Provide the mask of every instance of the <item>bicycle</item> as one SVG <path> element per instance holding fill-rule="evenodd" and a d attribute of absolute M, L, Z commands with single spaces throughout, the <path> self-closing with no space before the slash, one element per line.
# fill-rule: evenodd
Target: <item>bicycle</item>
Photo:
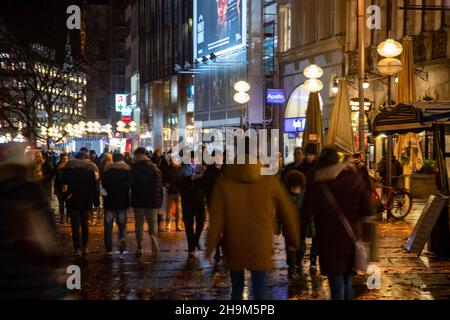
<path fill-rule="evenodd" d="M 412 208 L 412 197 L 408 190 L 404 188 L 400 188 L 396 189 L 393 187 L 384 185 L 378 182 L 374 182 L 372 185 L 371 199 L 376 202 L 377 208 L 377 214 L 387 210 L 388 216 L 396 220 L 403 220 L 410 212 Z"/>

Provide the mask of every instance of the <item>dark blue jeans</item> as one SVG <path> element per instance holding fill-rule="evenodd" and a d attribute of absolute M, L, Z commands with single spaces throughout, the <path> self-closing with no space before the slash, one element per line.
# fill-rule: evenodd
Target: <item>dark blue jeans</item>
<path fill-rule="evenodd" d="M 107 209 L 109 210 L 105 210 L 104 221 L 104 240 L 105 248 L 107 252 L 112 252 L 112 238 L 113 224 L 115 219 L 117 225 L 119 229 L 119 240 L 125 239 L 126 235 L 127 211 L 125 210 L 113 210 Z"/>
<path fill-rule="evenodd" d="M 91 210 L 87 210 L 69 209 L 70 217 L 71 221 L 72 237 L 74 248 L 76 250 L 81 250 L 83 245 L 83 249 L 88 249 L 89 233 L 89 218 Z M 81 242 L 80 239 L 80 226 L 81 228 Z"/>
<path fill-rule="evenodd" d="M 352 275 L 347 275 L 339 274 L 341 275 L 337 275 L 330 277 L 329 275 L 328 277 L 331 293 L 331 298 L 334 300 L 352 300 Z"/>
<path fill-rule="evenodd" d="M 198 248 L 199 244 L 199 240 L 202 232 L 204 228 L 205 220 L 205 212 L 203 208 L 200 208 L 196 210 L 191 206 L 186 205 L 182 206 L 183 221 L 185 226 L 185 231 L 188 243 L 188 251 L 194 251 Z M 195 221 L 195 227 L 193 226 Z"/>
<path fill-rule="evenodd" d="M 266 300 L 267 282 L 267 271 L 251 271 L 252 285 L 252 291 L 254 300 Z M 232 284 L 231 300 L 243 300 L 243 291 L 245 283 L 244 270 L 238 270 L 236 271 L 230 271 L 231 284 Z"/>

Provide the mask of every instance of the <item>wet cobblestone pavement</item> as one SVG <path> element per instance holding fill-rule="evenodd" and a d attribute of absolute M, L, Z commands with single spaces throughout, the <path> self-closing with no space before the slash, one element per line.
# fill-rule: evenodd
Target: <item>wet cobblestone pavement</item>
<path fill-rule="evenodd" d="M 106 256 L 103 243 L 103 224 L 101 216 L 94 216 L 91 221 L 90 236 L 90 255 L 86 258 L 74 257 L 69 224 L 58 225 L 61 242 L 65 249 L 68 264 L 80 265 L 82 290 L 73 291 L 70 298 L 81 299 L 208 299 L 229 299 L 229 280 L 221 260 L 217 263 L 204 260 L 204 252 L 200 251 L 195 259 L 187 259 L 185 232 L 160 232 L 160 254 L 156 257 L 152 256 L 148 234 L 145 234 L 145 254 L 137 259 L 134 254 L 136 247 L 133 215 L 131 210 L 128 214 L 127 236 L 128 250 L 121 256 L 118 251 L 117 229 L 115 225 L 113 239 L 116 251 L 112 257 Z M 381 290 L 369 290 L 366 285 L 367 276 L 356 277 L 354 285 L 356 299 L 450 299 L 450 261 L 437 259 L 424 250 L 421 257 L 408 253 L 404 249 L 407 239 L 420 215 L 424 201 L 415 201 L 413 211 L 405 221 L 380 221 L 378 227 L 379 262 L 373 263 L 381 269 Z M 275 236 L 274 257 L 275 269 L 269 273 L 269 299 L 295 299 L 302 300 L 329 299 L 328 282 L 324 276 L 309 274 L 309 265 L 305 262 L 303 280 L 293 281 L 287 280 L 287 269 L 285 264 L 284 241 L 282 237 Z M 247 287 L 244 296 L 249 297 Z M 203 243 L 206 232 L 204 232 L 201 241 Z"/>

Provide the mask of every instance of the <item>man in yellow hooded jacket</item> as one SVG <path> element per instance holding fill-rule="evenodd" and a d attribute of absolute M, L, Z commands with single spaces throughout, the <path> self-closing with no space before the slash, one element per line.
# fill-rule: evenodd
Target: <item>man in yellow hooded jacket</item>
<path fill-rule="evenodd" d="M 249 160 L 253 157 L 247 154 L 245 164 L 227 164 L 222 175 L 218 180 L 214 188 L 211 201 L 209 230 L 207 238 L 207 246 L 206 257 L 210 258 L 222 235 L 222 242 L 226 266 L 230 271 L 232 287 L 231 300 L 241 300 L 244 286 L 244 269 L 252 272 L 253 296 L 255 300 L 264 300 L 266 296 L 266 287 L 267 271 L 273 268 L 273 244 L 274 214 L 278 214 L 286 228 L 286 237 L 290 249 L 297 250 L 300 242 L 300 224 L 296 210 L 289 198 L 285 189 L 275 175 L 261 175 L 262 165 L 258 162 L 254 164 Z"/>

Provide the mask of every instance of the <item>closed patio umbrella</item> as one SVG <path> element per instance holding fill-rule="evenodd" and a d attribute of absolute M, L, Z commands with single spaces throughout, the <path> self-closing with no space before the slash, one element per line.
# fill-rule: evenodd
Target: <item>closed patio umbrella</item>
<path fill-rule="evenodd" d="M 402 69 L 398 76 L 397 99 L 399 103 L 414 103 L 416 100 L 415 73 L 414 61 L 413 50 L 413 38 L 408 36 L 403 39 L 403 50 L 401 55 L 400 60 L 402 64 Z"/>
<path fill-rule="evenodd" d="M 339 86 L 337 95 L 336 95 L 327 136 L 327 145 L 333 146 L 341 152 L 353 154 L 355 151 L 355 147 L 353 131 L 352 127 L 351 110 L 346 83 L 344 79 L 339 81 Z"/>
<path fill-rule="evenodd" d="M 323 140 L 322 117 L 318 93 L 316 92 L 310 92 L 306 112 L 306 120 L 305 127 L 303 135 L 303 147 L 305 148 L 309 142 L 313 142 L 318 143 L 319 152 L 323 145 Z"/>
<path fill-rule="evenodd" d="M 416 100 L 415 71 L 413 49 L 413 38 L 408 36 L 403 39 L 403 50 L 400 59 L 402 65 L 402 69 L 398 76 L 397 99 L 399 103 L 414 103 Z M 405 186 L 407 189 L 411 189 L 411 185 L 410 176 L 415 170 L 419 170 L 423 165 L 423 159 L 419 141 L 420 141 L 418 134 L 412 133 L 408 133 L 399 136 L 397 143 L 394 150 L 394 153 L 397 158 L 403 165 L 403 173 L 405 177 Z"/>

